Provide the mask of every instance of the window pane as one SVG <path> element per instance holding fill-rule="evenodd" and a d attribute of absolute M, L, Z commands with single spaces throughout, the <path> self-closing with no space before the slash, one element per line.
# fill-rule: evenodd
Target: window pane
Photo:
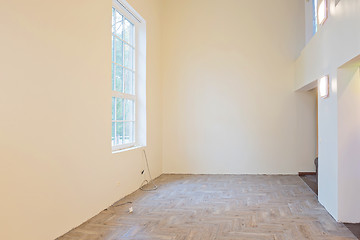
<path fill-rule="evenodd" d="M 116 32 L 115 31 L 115 21 L 116 23 L 115 18 L 115 10 L 116 9 L 112 8 L 112 33 Z"/>
<path fill-rule="evenodd" d="M 134 46 L 134 36 L 133 38 L 134 32 L 134 25 L 126 19 L 125 18 L 124 25 L 124 40 L 129 43 L 133 46 Z"/>
<path fill-rule="evenodd" d="M 133 94 L 135 93 L 134 90 L 134 76 L 133 72 L 127 69 L 124 69 L 124 75 L 125 89 L 125 93 L 129 94 Z"/>
<path fill-rule="evenodd" d="M 123 65 L 123 42 L 117 38 L 115 37 L 114 36 L 115 50 L 115 62 L 121 65 Z"/>
<path fill-rule="evenodd" d="M 116 98 L 116 120 L 124 120 L 124 110 L 123 112 L 124 106 L 124 99 L 120 98 Z"/>
<path fill-rule="evenodd" d="M 112 74 L 114 79 L 113 80 L 113 90 L 116 91 L 123 92 L 123 68 L 115 64 L 113 64 L 113 72 Z"/>
<path fill-rule="evenodd" d="M 112 64 L 112 90 L 115 90 L 115 66 L 116 65 Z"/>
<path fill-rule="evenodd" d="M 114 97 L 112 97 L 112 120 L 115 120 L 115 104 L 116 98 Z"/>
<path fill-rule="evenodd" d="M 120 145 L 124 143 L 123 138 L 124 130 L 123 132 L 124 123 L 122 122 L 116 122 L 116 139 L 115 143 L 116 145 Z"/>
<path fill-rule="evenodd" d="M 115 25 L 114 33 L 118 36 L 118 37 L 123 38 L 123 19 L 122 15 L 118 12 L 116 10 L 115 22 L 116 20 Z"/>
<path fill-rule="evenodd" d="M 129 120 L 133 121 L 135 120 L 134 107 L 134 101 L 132 100 L 126 99 L 125 102 L 125 120 Z"/>
<path fill-rule="evenodd" d="M 114 44 L 115 38 L 116 37 L 112 36 L 112 62 L 115 62 L 115 45 Z"/>
<path fill-rule="evenodd" d="M 134 122 L 126 122 L 125 125 L 125 129 L 124 144 L 131 143 L 135 142 L 134 135 Z"/>
<path fill-rule="evenodd" d="M 129 44 L 124 44 L 124 62 L 125 60 L 124 66 L 130 69 L 133 69 L 133 57 L 134 53 L 133 48 L 128 45 Z"/>
<path fill-rule="evenodd" d="M 115 122 L 112 122 L 112 146 L 115 146 Z"/>

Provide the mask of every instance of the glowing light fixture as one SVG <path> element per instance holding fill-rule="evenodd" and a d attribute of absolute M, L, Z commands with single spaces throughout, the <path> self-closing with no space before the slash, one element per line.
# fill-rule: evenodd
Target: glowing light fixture
<path fill-rule="evenodd" d="M 319 94 L 321 98 L 327 98 L 329 95 L 329 76 L 323 76 L 323 77 L 319 79 Z"/>
<path fill-rule="evenodd" d="M 321 0 L 321 1 L 318 7 L 318 24 L 323 25 L 327 18 L 327 0 Z"/>

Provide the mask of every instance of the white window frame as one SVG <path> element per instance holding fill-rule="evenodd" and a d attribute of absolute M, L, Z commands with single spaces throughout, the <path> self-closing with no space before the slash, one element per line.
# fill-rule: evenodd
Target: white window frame
<path fill-rule="evenodd" d="M 135 120 L 134 127 L 135 137 L 135 142 L 131 143 L 112 146 L 112 152 L 115 153 L 119 151 L 135 147 L 146 146 L 146 21 L 124 0 L 113 0 L 112 8 L 114 8 L 133 24 L 135 29 L 134 36 L 135 34 L 134 43 L 135 51 L 134 56 L 135 60 L 134 64 L 135 74 L 134 85 L 135 94 L 133 95 L 111 90 L 112 94 L 112 97 L 134 100 L 135 108 Z M 125 118 L 123 122 L 126 122 Z"/>

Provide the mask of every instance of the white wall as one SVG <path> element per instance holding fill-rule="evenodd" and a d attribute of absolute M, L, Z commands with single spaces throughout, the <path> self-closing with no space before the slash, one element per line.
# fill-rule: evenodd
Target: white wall
<path fill-rule="evenodd" d="M 319 100 L 319 200 L 334 217 L 339 220 L 340 211 L 344 207 L 338 202 L 341 189 L 338 167 L 339 162 L 338 153 L 338 148 L 342 143 L 338 141 L 338 82 L 337 69 L 344 64 L 352 59 L 360 53 L 360 2 L 357 0 L 347 0 L 341 1 L 335 8 L 335 0 L 329 1 L 330 9 L 330 13 L 327 20 L 303 50 L 296 62 L 296 74 L 295 89 L 299 89 L 305 86 L 324 75 L 330 74 L 330 94 L 329 98 Z M 343 217 L 341 221 L 347 221 Z M 353 211 L 354 215 L 357 212 Z"/>
<path fill-rule="evenodd" d="M 360 38 L 360 31 L 358 31 L 358 27 L 360 24 L 360 16 L 359 14 L 360 2 L 356 0 L 348 0 L 340 1 L 336 8 L 334 0 L 330 0 L 329 4 L 330 9 L 330 13 L 328 18 L 324 25 L 319 27 L 319 31 L 313 37 L 302 51 L 299 57 L 296 61 L 296 74 L 295 89 L 299 89 L 326 74 L 328 74 L 333 70 L 336 74 L 336 69 L 355 57 L 360 53 L 360 41 L 357 40 Z"/>
<path fill-rule="evenodd" d="M 299 171 L 314 171 L 313 161 L 315 157 L 314 131 L 309 126 L 308 116 L 310 111 L 307 107 L 314 101 L 310 95 L 302 93 L 293 93 L 294 61 L 304 45 L 305 37 L 304 0 L 248 1 L 228 0 L 220 2 L 213 0 L 182 1 L 169 0 L 164 1 L 163 58 L 164 67 L 163 86 L 164 97 L 163 104 L 164 123 L 163 134 L 163 170 L 168 173 L 287 173 L 295 174 Z"/>
<path fill-rule="evenodd" d="M 339 177 L 339 220 L 354 223 L 360 222 L 360 208 L 359 204 L 360 200 L 360 191 L 357 191 L 360 185 L 360 117 L 360 59 L 354 67 L 353 63 L 339 69 L 338 76 L 338 130 L 339 144 L 338 148 L 339 154 L 339 161 L 338 165 Z"/>
<path fill-rule="evenodd" d="M 319 98 L 318 107 L 318 121 L 319 141 L 318 162 L 319 166 L 318 173 L 318 199 L 327 209 L 332 216 L 336 219 L 338 219 L 338 159 L 338 135 L 337 126 L 338 122 L 337 99 L 337 77 L 330 77 L 330 94 L 328 98 L 324 99 Z M 336 76 L 336 72 L 332 72 L 331 76 Z"/>
<path fill-rule="evenodd" d="M 54 239 L 93 216 L 117 200 L 137 189 L 143 180 L 140 172 L 145 166 L 141 150 L 136 150 L 115 154 L 111 152 L 111 1 L 48 1 L 42 0 L 30 1 L 21 0 L 0 2 L 0 81 L 1 85 L 0 90 L 0 180 L 1 198 L 0 239 L 27 239 L 31 240 Z M 147 151 L 153 176 L 157 176 L 162 173 L 161 92 L 160 59 L 160 6 L 158 1 L 129 1 L 147 21 L 147 63 L 147 82 L 148 144 Z"/>

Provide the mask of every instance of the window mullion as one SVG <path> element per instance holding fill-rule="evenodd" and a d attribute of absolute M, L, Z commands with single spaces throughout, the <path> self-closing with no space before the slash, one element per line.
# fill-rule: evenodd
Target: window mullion
<path fill-rule="evenodd" d="M 125 44 L 126 44 L 132 48 L 135 49 L 135 46 L 132 45 L 128 42 L 121 38 L 115 33 L 113 33 L 113 36 L 117 38 Z"/>
<path fill-rule="evenodd" d="M 136 95 L 129 94 L 118 92 L 120 91 L 113 91 L 112 96 L 117 98 L 121 98 L 128 99 L 136 101 Z"/>
<path fill-rule="evenodd" d="M 128 70 L 132 72 L 133 73 L 135 73 L 135 70 L 129 68 L 124 66 L 125 65 L 122 65 L 118 63 L 114 62 L 115 65 L 116 63 L 116 65 Z M 135 50 L 134 53 L 135 55 Z"/>
<path fill-rule="evenodd" d="M 115 133 L 114 135 L 115 145 L 117 145 L 117 140 L 116 142 L 117 137 L 116 130 L 117 125 L 116 121 L 117 119 L 116 114 L 117 116 L 116 112 L 117 114 L 117 100 L 118 99 L 114 98 L 114 112 L 115 128 Z"/>
<path fill-rule="evenodd" d="M 123 119 L 125 122 L 125 114 L 126 110 L 125 107 L 125 98 L 123 101 Z M 123 143 L 124 145 L 125 135 L 125 128 L 126 124 L 127 123 L 123 122 L 123 130 L 122 128 L 123 132 Z"/>
<path fill-rule="evenodd" d="M 123 45 L 122 52 L 122 56 L 123 60 L 122 58 L 123 68 L 122 74 L 123 82 L 123 93 L 125 93 L 125 68 L 124 70 L 125 64 L 125 45 L 123 41 L 122 47 Z M 123 39 L 125 34 L 125 30 L 124 19 L 125 17 L 123 15 L 122 22 L 122 33 Z"/>

